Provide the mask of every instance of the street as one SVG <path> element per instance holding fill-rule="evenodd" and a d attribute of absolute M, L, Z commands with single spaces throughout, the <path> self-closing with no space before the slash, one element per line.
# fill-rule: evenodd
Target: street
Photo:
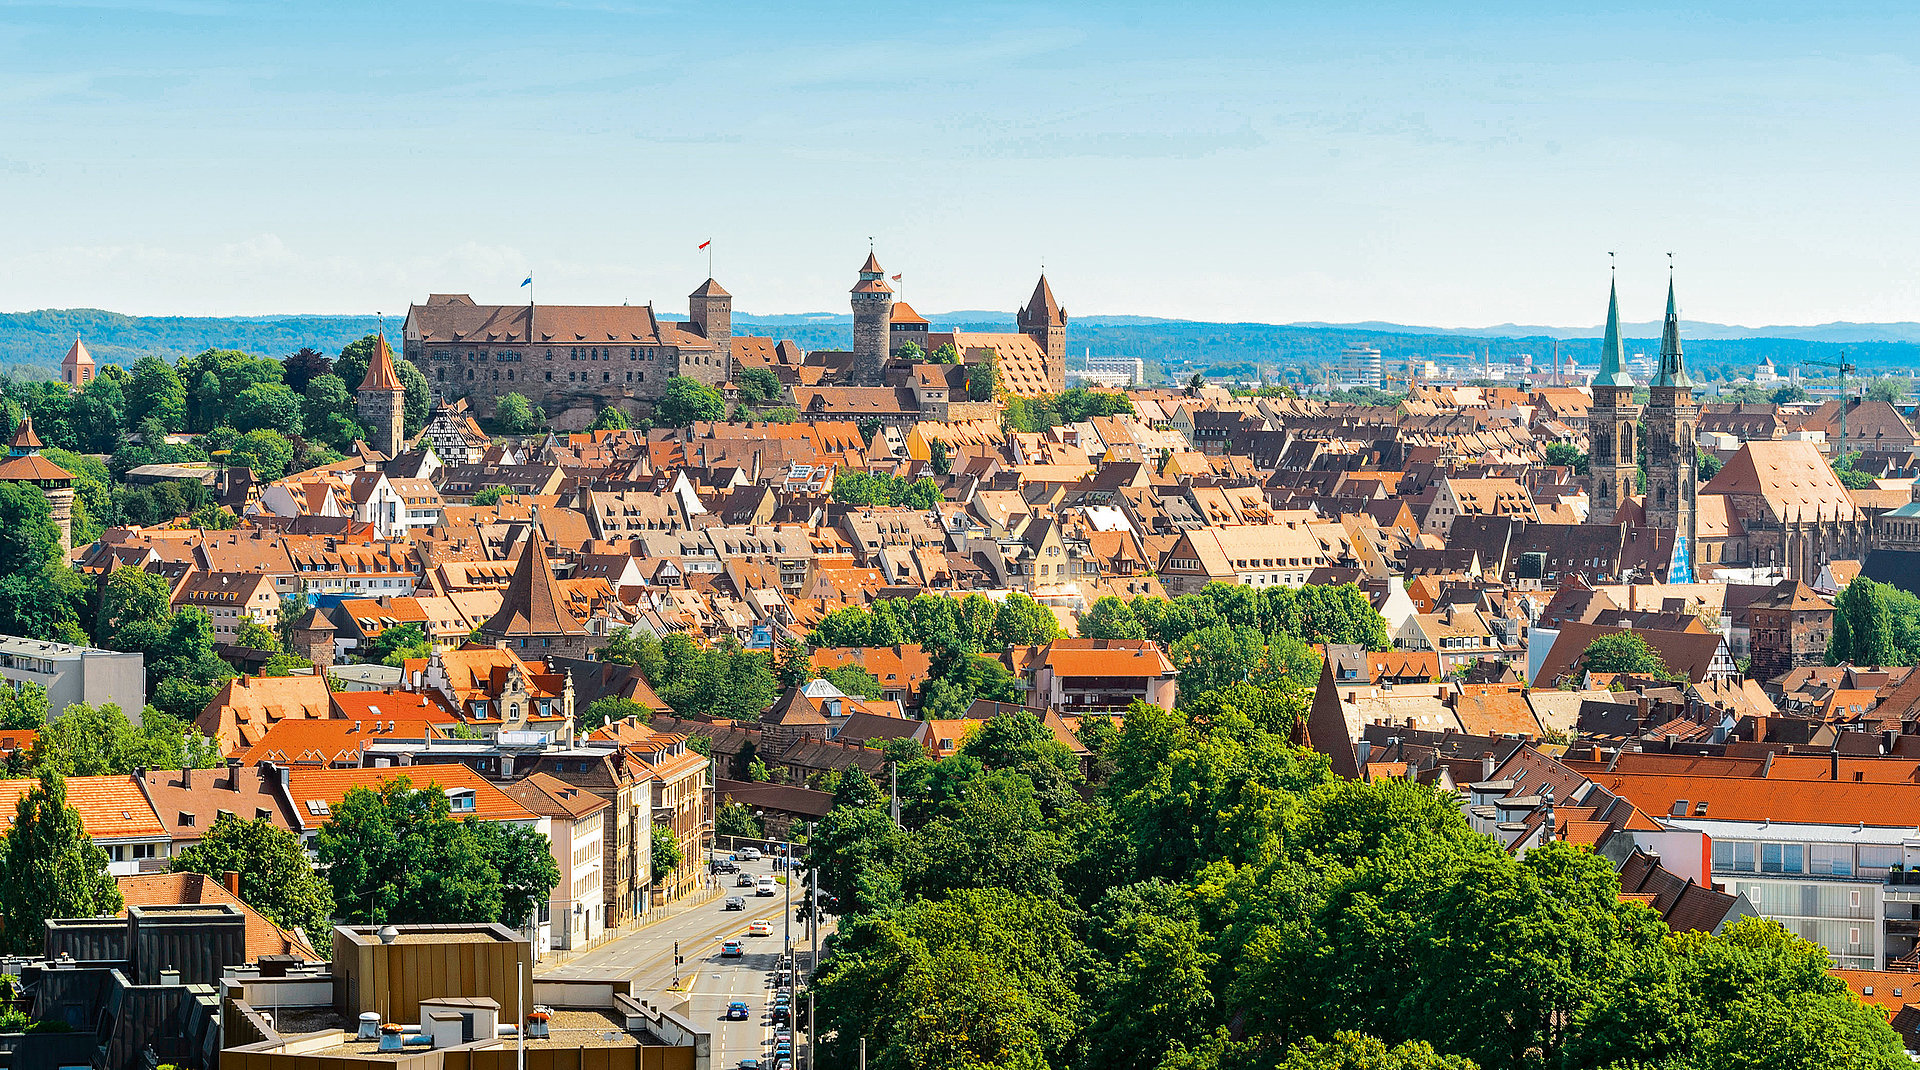
<path fill-rule="evenodd" d="M 553 969 L 541 971 L 542 976 L 567 977 L 605 976 L 609 970 L 632 978 L 634 991 L 671 1008 L 679 1001 L 665 992 L 677 983 L 689 992 L 685 1015 L 697 1026 L 713 1033 L 713 1067 L 730 1070 L 746 1058 L 756 1058 L 771 1067 L 773 976 L 784 940 L 790 935 L 796 960 L 804 968 L 809 962 L 806 924 L 793 918 L 784 884 L 775 897 L 756 896 L 752 887 L 736 887 L 737 874 L 718 874 L 723 890 L 709 901 L 681 909 L 658 921 Z M 739 863 L 742 874 L 779 876 L 769 860 Z M 748 1004 L 747 1021 L 727 1021 L 726 1006 L 735 999 Z M 721 957 L 721 944 L 728 939 L 740 939 L 744 954 L 736 958 Z M 773 931 L 771 936 L 746 936 L 746 929 L 755 920 L 768 920 Z M 746 910 L 724 911 L 724 898 L 737 895 L 745 900 Z M 805 902 L 804 886 L 793 887 L 793 907 Z M 676 942 L 685 961 L 677 969 L 673 962 Z M 822 938 L 832 931 L 831 918 L 821 932 Z"/>

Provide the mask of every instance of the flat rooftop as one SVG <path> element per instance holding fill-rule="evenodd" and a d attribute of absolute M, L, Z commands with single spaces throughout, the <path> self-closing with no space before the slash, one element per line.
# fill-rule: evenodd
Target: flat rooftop
<path fill-rule="evenodd" d="M 527 1039 L 528 1050 L 637 1047 L 643 1043 L 642 1038 L 626 1031 L 624 1019 L 601 1010 L 555 1009 L 549 1021 L 550 1037 Z M 337 1014 L 327 1011 L 328 1021 L 319 1029 L 337 1029 L 346 1032 L 340 1043 L 301 1052 L 302 1056 L 355 1058 L 373 1061 L 395 1061 L 431 1050 L 423 1046 L 414 1046 L 398 1052 L 380 1052 L 377 1040 L 358 1040 L 353 1037 L 353 1025 Z M 516 1038 L 496 1038 L 498 1044 L 518 1047 Z M 291 1026 L 293 1015 L 281 1019 L 282 1026 Z M 409 1024 L 406 1031 L 413 1032 L 416 1026 Z"/>

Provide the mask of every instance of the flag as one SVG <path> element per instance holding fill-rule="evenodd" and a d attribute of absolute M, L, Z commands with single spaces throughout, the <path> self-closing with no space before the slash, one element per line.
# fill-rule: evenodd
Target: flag
<path fill-rule="evenodd" d="M 903 275 L 899 274 L 891 275 L 891 281 L 901 281 Z"/>
<path fill-rule="evenodd" d="M 706 250 L 712 243 L 713 240 L 709 239 L 701 243 L 698 248 L 701 250 Z"/>
<path fill-rule="evenodd" d="M 533 278 L 530 273 L 520 285 L 523 288 L 530 286 L 533 282 Z"/>

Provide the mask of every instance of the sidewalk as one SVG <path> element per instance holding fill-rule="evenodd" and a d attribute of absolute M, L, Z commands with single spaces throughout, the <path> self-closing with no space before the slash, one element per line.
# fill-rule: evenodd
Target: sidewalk
<path fill-rule="evenodd" d="M 543 954 L 537 964 L 537 968 L 548 969 L 563 966 L 580 956 L 599 949 L 610 943 L 631 935 L 692 909 L 709 904 L 728 890 L 723 886 L 717 883 L 706 888 L 697 890 L 672 902 L 653 909 L 649 912 L 607 929 L 582 945 L 573 948 L 552 950 Z"/>

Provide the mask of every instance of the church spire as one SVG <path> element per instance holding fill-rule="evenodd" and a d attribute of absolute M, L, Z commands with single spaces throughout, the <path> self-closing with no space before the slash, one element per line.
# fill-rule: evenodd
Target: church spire
<path fill-rule="evenodd" d="M 1626 371 L 1623 342 L 1621 336 L 1617 295 L 1617 283 L 1611 283 L 1609 305 L 1598 371 L 1592 385 L 1633 387 L 1632 376 Z"/>
<path fill-rule="evenodd" d="M 1690 388 L 1696 386 L 1685 370 L 1679 330 L 1679 320 L 1673 280 L 1670 276 L 1669 292 L 1662 338 L 1658 374 L 1651 386 Z"/>

